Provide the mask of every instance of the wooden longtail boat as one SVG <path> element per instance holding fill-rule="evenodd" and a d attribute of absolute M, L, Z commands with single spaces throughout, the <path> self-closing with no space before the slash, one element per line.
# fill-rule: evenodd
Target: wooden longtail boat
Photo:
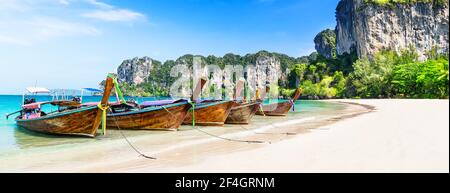
<path fill-rule="evenodd" d="M 47 114 L 41 111 L 40 106 L 46 104 L 54 104 L 58 105 L 58 103 L 72 106 L 73 103 L 65 101 L 58 102 L 50 101 L 51 102 L 32 103 L 23 105 L 20 115 L 15 119 L 18 125 L 29 130 L 39 132 L 51 134 L 72 135 L 94 137 L 101 122 L 102 115 L 103 111 L 96 106 L 68 109 Z M 112 79 L 107 77 L 104 93 L 100 104 L 103 106 L 107 105 L 113 84 Z"/>
<path fill-rule="evenodd" d="M 249 123 L 251 119 L 256 113 L 259 108 L 260 104 L 259 102 L 253 102 L 249 103 L 243 103 L 237 104 L 237 106 L 232 107 L 230 113 L 227 118 L 225 123 L 230 124 L 249 124 Z"/>
<path fill-rule="evenodd" d="M 184 120 L 183 124 L 192 124 L 193 118 L 193 113 L 195 118 L 195 125 L 206 126 L 223 126 L 230 112 L 232 107 L 235 105 L 235 101 L 218 101 L 216 102 L 205 102 L 196 104 L 194 109 L 195 110 L 191 109 Z"/>
<path fill-rule="evenodd" d="M 256 114 L 258 115 L 271 116 L 286 116 L 289 111 L 300 96 L 301 94 L 301 90 L 302 89 L 298 88 L 295 93 L 293 98 L 291 100 L 282 102 L 273 103 L 271 104 L 261 105 Z"/>
<path fill-rule="evenodd" d="M 181 101 L 170 104 L 157 104 L 151 105 L 141 106 L 142 109 L 137 110 L 133 110 L 117 113 L 111 113 L 107 115 L 107 119 L 106 123 L 108 128 L 118 129 L 143 130 L 157 130 L 174 129 L 178 129 L 182 123 L 186 116 L 191 106 L 187 101 Z M 114 109 L 114 106 L 111 107 Z"/>
<path fill-rule="evenodd" d="M 110 129 L 142 130 L 160 130 L 177 129 L 182 123 L 188 111 L 192 105 L 185 100 L 170 100 L 148 101 L 144 102 L 139 105 L 134 102 L 126 102 L 119 87 L 116 79 L 114 79 L 115 90 L 117 102 L 110 104 L 110 111 L 108 111 L 106 119 L 106 127 Z M 97 103 L 84 103 L 83 106 L 92 106 Z"/>
<path fill-rule="evenodd" d="M 191 108 L 183 122 L 183 124 L 191 124 L 203 126 L 223 126 L 230 112 L 232 107 L 236 104 L 234 101 L 206 101 L 200 102 L 196 100 L 200 94 L 202 89 L 206 83 L 206 78 L 201 78 L 195 88 L 192 96 L 190 101 L 197 101 L 197 102 L 193 108 Z"/>
<path fill-rule="evenodd" d="M 260 103 L 258 102 L 237 102 L 237 104 L 233 107 L 231 109 L 230 113 L 227 118 L 225 122 L 227 124 L 249 124 L 249 123 L 251 119 L 256 113 L 259 108 Z M 234 100 L 237 101 L 238 97 L 239 97 L 242 90 L 243 84 L 245 84 L 245 80 L 239 80 L 237 84 L 235 90 Z M 244 94 L 244 101 L 246 100 L 246 96 Z"/>

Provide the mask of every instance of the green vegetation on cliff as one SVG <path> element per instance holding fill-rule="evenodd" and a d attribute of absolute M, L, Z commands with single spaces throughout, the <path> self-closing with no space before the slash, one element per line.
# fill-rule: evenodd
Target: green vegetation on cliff
<path fill-rule="evenodd" d="M 316 49 L 319 53 L 327 58 L 336 58 L 336 35 L 335 31 L 330 29 L 326 29 L 315 36 L 314 40 L 315 46 Z"/>
<path fill-rule="evenodd" d="M 422 62 L 418 60 L 418 56 L 414 48 L 411 47 L 399 53 L 392 51 L 381 51 L 370 59 L 366 57 L 354 60 L 353 65 L 349 68 L 346 60 L 327 60 L 319 59 L 308 64 L 297 64 L 291 70 L 293 76 L 300 80 L 300 86 L 303 90 L 304 96 L 311 98 L 339 98 L 344 97 L 355 98 L 386 98 L 390 97 L 401 98 L 448 98 L 449 94 L 449 63 L 448 56 L 441 56 L 435 53 L 434 49 L 430 51 L 428 60 Z M 356 58 L 347 56 L 348 61 Z M 339 59 L 344 56 L 338 56 Z"/>
<path fill-rule="evenodd" d="M 391 97 L 400 98 L 449 98 L 449 63 L 448 56 L 442 56 L 436 53 L 436 49 L 432 49 L 428 55 L 429 59 L 425 61 L 418 61 L 418 55 L 413 47 L 399 53 L 392 51 L 382 51 L 370 58 L 357 58 L 355 53 L 335 56 L 337 57 L 329 59 L 315 53 L 306 57 L 294 58 L 286 55 L 264 51 L 243 56 L 228 54 L 223 57 L 208 56 L 202 57 L 207 64 L 215 64 L 221 67 L 231 64 L 247 66 L 256 62 L 256 58 L 262 56 L 273 57 L 279 61 L 284 73 L 287 68 L 291 72 L 286 80 L 278 82 L 280 95 L 285 96 L 291 96 L 297 87 L 302 87 L 304 97 L 312 99 L 327 98 L 387 98 Z M 193 55 L 184 55 L 175 61 L 169 60 L 163 63 L 155 61 L 151 74 L 145 83 L 138 85 L 130 85 L 126 83 L 121 83 L 121 88 L 126 95 L 135 96 L 168 96 L 170 86 L 176 78 L 170 77 L 170 70 L 176 63 L 186 63 L 192 65 Z"/>
<path fill-rule="evenodd" d="M 382 6 L 393 6 L 396 4 L 406 4 L 423 3 L 432 3 L 435 5 L 440 6 L 444 5 L 448 3 L 448 0 L 364 0 L 364 3 L 377 5 Z"/>

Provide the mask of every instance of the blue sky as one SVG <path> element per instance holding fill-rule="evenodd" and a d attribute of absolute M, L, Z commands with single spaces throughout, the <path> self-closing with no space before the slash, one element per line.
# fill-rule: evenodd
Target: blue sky
<path fill-rule="evenodd" d="M 124 0 L 120 1 L 106 0 L 0 0 L 0 94 L 19 94 L 26 87 L 35 85 L 36 80 L 38 86 L 53 88 L 70 88 L 95 87 L 110 72 L 114 72 L 119 64 L 125 59 L 146 56 L 162 61 L 176 58 L 185 54 L 194 54 L 222 56 L 227 53 L 244 54 L 265 50 L 283 53 L 296 57 L 310 54 L 314 49 L 313 37 L 322 30 L 335 27 L 335 10 L 338 0 L 185 0 Z"/>

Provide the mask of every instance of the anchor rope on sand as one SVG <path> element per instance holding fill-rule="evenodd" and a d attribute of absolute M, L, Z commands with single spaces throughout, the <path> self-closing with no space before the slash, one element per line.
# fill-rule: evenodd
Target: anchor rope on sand
<path fill-rule="evenodd" d="M 139 150 L 133 145 L 122 131 L 115 117 L 113 116 L 112 116 L 118 129 L 119 129 L 119 132 L 124 139 L 125 139 L 128 144 L 135 152 L 139 154 L 139 156 L 149 159 L 156 159 L 155 157 L 147 156 L 147 155 L 143 153 Z M 109 108 L 110 112 L 112 112 L 111 108 L 110 110 Z"/>
<path fill-rule="evenodd" d="M 154 157 L 148 156 L 144 154 L 140 151 L 133 145 L 122 131 L 116 119 L 116 117 L 112 116 L 113 119 L 116 125 L 119 130 L 119 132 L 121 135 L 126 141 L 129 146 L 137 153 L 141 156 L 148 159 L 157 159 Z M 126 104 L 126 101 L 121 90 L 120 89 L 117 79 L 117 77 L 112 75 L 109 75 L 107 76 L 113 79 L 114 87 L 115 90 L 118 95 L 119 98 L 119 102 L 122 104 Z M 109 110 L 111 114 L 112 113 L 113 113 L 111 108 L 105 107 L 101 107 L 100 103 L 98 106 L 103 112 L 102 117 L 103 115 L 103 122 L 102 126 L 104 134 L 106 133 L 106 110 Z"/>
<path fill-rule="evenodd" d="M 263 143 L 267 143 L 271 144 L 271 142 L 269 142 L 258 140 L 244 140 L 228 138 L 213 134 L 200 129 L 196 127 L 195 128 L 195 124 L 193 121 L 192 128 L 194 129 L 210 136 L 224 140 L 229 141 L 237 142 L 248 143 L 257 143 L 261 144 Z M 163 106 L 161 107 L 166 110 L 171 116 L 174 116 L 174 114 L 168 110 L 168 109 Z"/>

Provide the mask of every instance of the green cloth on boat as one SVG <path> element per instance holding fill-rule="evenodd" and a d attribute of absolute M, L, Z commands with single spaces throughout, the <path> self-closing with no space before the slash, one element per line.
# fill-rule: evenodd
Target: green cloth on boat
<path fill-rule="evenodd" d="M 244 85 L 244 95 L 247 101 L 250 100 L 250 95 L 248 87 L 248 82 L 249 81 L 245 80 Z"/>
<path fill-rule="evenodd" d="M 195 102 L 191 101 L 189 103 L 193 106 L 191 107 L 192 109 L 192 126 L 195 127 Z"/>
<path fill-rule="evenodd" d="M 126 100 L 124 99 L 122 91 L 120 89 L 117 79 L 117 77 L 112 74 L 110 74 L 107 76 L 113 79 L 113 81 L 116 93 L 118 94 L 120 102 L 123 104 L 127 103 L 126 102 Z"/>

